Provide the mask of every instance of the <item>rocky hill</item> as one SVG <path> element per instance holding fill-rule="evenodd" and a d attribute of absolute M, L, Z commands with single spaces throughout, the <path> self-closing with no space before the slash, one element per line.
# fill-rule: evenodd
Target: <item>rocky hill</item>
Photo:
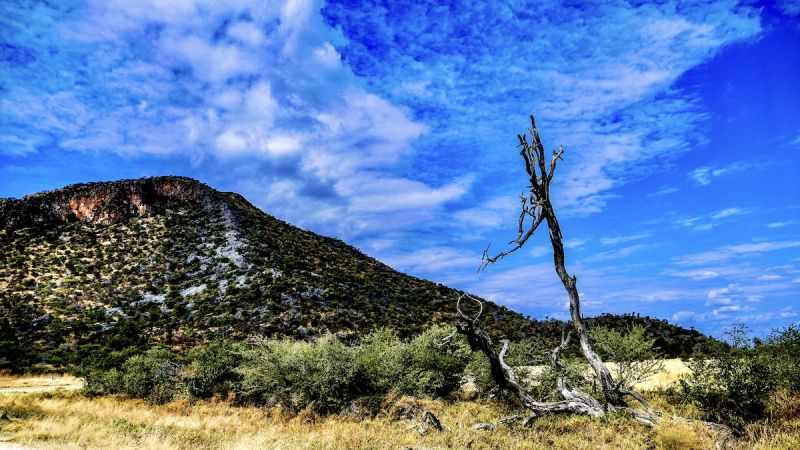
<path fill-rule="evenodd" d="M 409 336 L 435 323 L 453 321 L 455 289 L 400 273 L 339 240 L 325 237 L 293 226 L 259 210 L 238 194 L 219 192 L 195 180 L 179 177 L 159 177 L 112 182 L 79 184 L 18 199 L 0 199 L 0 366 L 23 366 L 85 345 L 102 343 L 113 348 L 155 340 L 178 348 L 220 336 L 243 338 L 256 335 L 310 338 L 330 332 L 348 341 L 357 339 L 362 333 L 384 325 Z M 517 339 L 549 332 L 560 323 L 533 321 L 503 307 L 488 303 L 483 325 L 494 335 Z M 688 341 L 682 348 L 705 339 L 700 333 L 679 329 Z"/>

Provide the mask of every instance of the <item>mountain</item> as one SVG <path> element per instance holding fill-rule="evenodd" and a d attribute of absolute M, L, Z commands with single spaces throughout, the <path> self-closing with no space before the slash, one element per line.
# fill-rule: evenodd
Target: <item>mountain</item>
<path fill-rule="evenodd" d="M 268 215 L 236 193 L 219 192 L 193 179 L 170 176 L 110 182 L 78 184 L 17 199 L 0 199 L 0 365 L 20 367 L 43 359 L 56 359 L 61 352 L 100 342 L 113 348 L 154 340 L 176 347 L 186 347 L 219 336 L 241 339 L 257 335 L 308 338 L 331 333 L 351 342 L 376 327 L 388 326 L 407 337 L 437 323 L 453 321 L 457 290 L 400 273 L 342 241 L 314 234 Z M 519 339 L 544 333 L 555 337 L 562 324 L 556 321 L 536 322 L 506 308 L 487 301 L 482 321 L 491 335 Z M 706 338 L 699 333 L 680 329 L 688 347 Z"/>

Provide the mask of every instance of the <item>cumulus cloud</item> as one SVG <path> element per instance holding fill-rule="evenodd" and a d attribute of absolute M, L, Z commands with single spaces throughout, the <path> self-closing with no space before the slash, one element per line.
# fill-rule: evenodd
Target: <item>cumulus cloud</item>
<path fill-rule="evenodd" d="M 470 184 L 463 176 L 433 185 L 394 173 L 397 162 L 411 151 L 414 142 L 429 131 L 428 126 L 413 119 L 408 110 L 364 88 L 333 45 L 342 41 L 341 34 L 324 22 L 320 14 L 321 2 L 286 1 L 266 3 L 248 0 L 221 3 L 203 0 L 180 2 L 142 1 L 92 1 L 55 26 L 40 31 L 38 44 L 59 49 L 54 60 L 36 62 L 39 71 L 50 74 L 51 83 L 9 83 L 9 92 L 0 101 L 10 124 L 27 124 L 25 130 L 14 129 L 0 137 L 16 155 L 35 154 L 43 136 L 55 136 L 46 143 L 67 150 L 110 152 L 132 156 L 152 154 L 190 158 L 196 164 L 222 164 L 229 172 L 228 184 L 257 196 L 252 200 L 277 214 L 339 234 L 357 232 L 367 221 L 360 213 L 394 212 L 412 209 L 430 212 L 463 194 Z M 27 11 L 41 22 L 59 17 L 60 11 L 40 4 Z M 81 71 L 71 71 L 76 57 L 86 62 Z"/>
<path fill-rule="evenodd" d="M 675 163 L 680 155 L 704 142 L 703 127 L 708 118 L 701 102 L 675 85 L 683 74 L 730 46 L 760 33 L 759 10 L 730 0 L 694 5 L 665 2 L 656 5 L 618 1 L 589 5 L 547 1 L 525 6 L 468 1 L 445 5 L 398 1 L 390 4 L 306 1 L 89 1 L 68 9 L 44 2 L 10 4 L 16 14 L 0 18 L 0 36 L 14 43 L 12 62 L 2 68 L 0 155 L 22 161 L 62 151 L 65 156 L 108 153 L 155 168 L 140 173 L 179 168 L 227 190 L 236 190 L 269 212 L 304 227 L 345 238 L 403 270 L 451 283 L 505 303 L 529 307 L 529 311 L 564 312 L 565 295 L 549 264 L 519 266 L 526 257 L 547 258 L 549 243 L 530 241 L 530 246 L 477 278 L 473 271 L 480 258 L 469 238 L 507 242 L 515 233 L 519 191 L 526 190 L 513 137 L 527 125 L 526 115 L 535 112 L 548 150 L 564 143 L 567 153 L 552 190 L 570 251 L 604 263 L 603 270 L 574 266 L 589 310 L 638 309 L 638 301 L 654 305 L 707 301 L 707 291 L 736 284 L 765 299 L 799 275 L 791 270 L 732 264 L 774 249 L 759 242 L 680 257 L 666 273 L 698 284 L 677 287 L 638 275 L 657 262 L 644 248 L 657 246 L 646 239 L 670 230 L 641 229 L 624 236 L 599 232 L 613 216 L 575 217 L 602 212 L 625 184 Z M 687 227 L 701 230 L 742 218 L 751 209 L 736 206 L 678 220 Z M 746 164 L 717 162 L 694 168 L 688 179 L 700 186 L 746 170 Z M 658 182 L 652 195 L 665 202 L 679 187 Z M 696 311 L 695 319 L 730 304 L 699 309 L 683 303 L 668 310 Z M 576 240 L 571 230 L 584 226 L 580 233 L 598 238 Z M 778 274 L 783 280 L 757 279 Z"/>

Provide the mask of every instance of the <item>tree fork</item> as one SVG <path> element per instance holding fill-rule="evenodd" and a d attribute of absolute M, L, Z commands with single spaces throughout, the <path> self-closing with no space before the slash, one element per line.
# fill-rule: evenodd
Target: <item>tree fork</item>
<path fill-rule="evenodd" d="M 531 115 L 530 144 L 526 135 L 518 135 L 520 150 L 530 182 L 529 194 L 521 196 L 521 210 L 518 220 L 518 235 L 508 244 L 515 244 L 511 248 L 489 257 L 488 247 L 484 250 L 479 271 L 520 249 L 533 235 L 542 222 L 547 222 L 553 253 L 555 271 L 568 294 L 572 327 L 577 336 L 582 353 L 589 363 L 600 382 L 605 402 L 604 406 L 590 395 L 577 389 L 569 389 L 564 378 L 564 369 L 558 361 L 559 356 L 569 343 L 572 333 L 565 333 L 560 344 L 550 354 L 552 368 L 562 375 L 557 379 L 557 387 L 564 400 L 555 402 L 538 402 L 518 383 L 513 369 L 504 360 L 509 348 L 509 342 L 505 339 L 500 353 L 495 349 L 491 339 L 477 324 L 483 310 L 483 302 L 466 294 L 460 295 L 455 303 L 458 318 L 457 331 L 465 336 L 472 349 L 484 353 L 490 363 L 491 375 L 500 388 L 510 391 L 523 405 L 533 413 L 525 422 L 539 415 L 561 413 L 578 413 L 597 417 L 613 411 L 625 411 L 644 424 L 652 426 L 664 417 L 689 423 L 694 421 L 653 411 L 644 398 L 633 390 L 623 390 L 616 384 L 610 372 L 589 341 L 588 330 L 580 310 L 580 301 L 576 277 L 569 274 L 566 268 L 562 233 L 550 199 L 550 186 L 558 163 L 564 152 L 561 146 L 553 153 L 548 170 L 545 160 L 544 149 L 533 117 Z M 465 297 L 477 304 L 480 309 L 473 315 L 468 315 L 461 309 L 461 302 Z M 725 436 L 730 435 L 730 430 L 725 426 L 708 422 L 701 423 Z M 644 409 L 627 407 L 623 396 L 631 396 L 642 405 Z M 526 220 L 530 223 L 526 230 Z"/>
<path fill-rule="evenodd" d="M 598 379 L 606 402 L 612 406 L 623 407 L 625 403 L 616 385 L 610 372 L 592 346 L 588 334 L 588 330 L 580 310 L 580 298 L 577 288 L 577 281 L 575 276 L 569 274 L 566 268 L 562 233 L 550 197 L 550 187 L 558 163 L 562 158 L 564 151 L 562 146 L 554 151 L 548 166 L 545 161 L 544 146 L 541 141 L 534 117 L 530 116 L 531 125 L 529 129 L 530 143 L 527 135 L 518 135 L 520 154 L 523 158 L 530 185 L 528 196 L 521 196 L 522 207 L 518 222 L 518 236 L 511 243 L 515 246 L 490 258 L 487 247 L 483 254 L 480 270 L 484 270 L 490 263 L 494 263 L 522 247 L 543 222 L 547 223 L 552 250 L 555 270 L 569 297 L 571 322 L 578 339 L 580 348 Z M 530 216 L 530 225 L 525 231 L 525 221 Z"/>

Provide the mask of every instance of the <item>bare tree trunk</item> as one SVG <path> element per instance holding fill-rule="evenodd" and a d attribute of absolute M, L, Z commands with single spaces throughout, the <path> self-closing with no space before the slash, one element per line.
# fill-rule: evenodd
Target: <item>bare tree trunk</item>
<path fill-rule="evenodd" d="M 546 221 L 552 246 L 555 270 L 569 296 L 571 321 L 579 342 L 581 350 L 598 379 L 606 402 L 614 406 L 624 406 L 625 404 L 610 372 L 592 346 L 589 339 L 587 328 L 580 311 L 580 302 L 576 277 L 569 274 L 566 269 L 562 233 L 550 197 L 550 187 L 558 162 L 563 154 L 563 147 L 554 152 L 549 164 L 549 171 L 545 159 L 544 147 L 541 141 L 533 116 L 531 116 L 531 125 L 529 132 L 531 144 L 526 135 L 518 135 L 521 149 L 520 153 L 525 163 L 525 168 L 530 180 L 530 190 L 528 196 L 521 196 L 522 209 L 518 220 L 518 234 L 516 239 L 510 242 L 516 246 L 490 258 L 488 248 L 484 252 L 481 266 L 481 270 L 522 247 L 533 234 L 542 222 Z M 530 217 L 530 225 L 525 229 L 526 220 Z"/>
<path fill-rule="evenodd" d="M 562 342 L 551 353 L 551 365 L 560 375 L 557 380 L 557 388 L 564 400 L 555 402 L 541 402 L 534 400 L 518 382 L 513 369 L 504 360 L 509 348 L 509 342 L 505 339 L 499 354 L 495 348 L 491 339 L 477 324 L 483 309 L 482 301 L 463 293 L 456 302 L 456 310 L 460 319 L 456 329 L 465 336 L 472 349 L 481 351 L 489 359 L 491 375 L 500 388 L 509 391 L 535 416 L 544 414 L 563 413 L 578 413 L 597 417 L 616 410 L 624 410 L 646 425 L 653 425 L 662 418 L 663 414 L 652 411 L 643 397 L 632 390 L 622 390 L 614 382 L 612 375 L 590 343 L 587 328 L 580 311 L 580 298 L 577 288 L 576 277 L 569 274 L 566 268 L 562 233 L 550 199 L 550 187 L 558 162 L 563 154 L 563 148 L 559 147 L 553 154 L 547 169 L 544 150 L 533 116 L 531 116 L 530 144 L 526 135 L 518 135 L 521 151 L 530 183 L 530 193 L 521 196 L 521 210 L 518 220 L 518 236 L 508 244 L 515 244 L 512 248 L 490 257 L 487 248 L 483 254 L 480 271 L 521 248 L 543 222 L 547 222 L 553 253 L 555 270 L 568 294 L 572 327 L 577 336 L 581 350 L 599 380 L 605 402 L 604 406 L 588 393 L 568 387 L 564 377 L 564 369 L 558 360 L 560 354 L 569 344 L 571 332 L 562 337 Z M 464 313 L 460 304 L 465 297 L 479 305 L 479 310 L 471 316 Z M 643 405 L 644 409 L 629 408 L 622 398 L 628 394 Z M 704 421 L 705 425 L 723 434 L 729 433 L 726 427 Z M 692 421 L 673 416 L 667 416 L 677 420 Z"/>
<path fill-rule="evenodd" d="M 573 327 L 578 337 L 581 350 L 599 380 L 605 400 L 610 404 L 616 406 L 621 406 L 625 405 L 610 372 L 600 357 L 594 350 L 589 340 L 588 331 L 580 311 L 580 300 L 577 288 L 577 281 L 575 276 L 570 276 L 565 267 L 565 257 L 561 230 L 548 196 L 543 202 L 542 210 L 547 222 L 550 233 L 550 238 L 553 249 L 555 270 L 569 296 L 570 314 Z"/>
<path fill-rule="evenodd" d="M 522 405 L 537 415 L 564 413 L 572 413 L 585 414 L 596 417 L 601 416 L 606 412 L 602 405 L 589 395 L 575 390 L 566 389 L 562 380 L 559 381 L 559 389 L 565 401 L 553 402 L 540 402 L 531 397 L 523 387 L 518 383 L 514 370 L 505 362 L 504 358 L 508 351 L 510 341 L 504 340 L 502 350 L 497 354 L 491 339 L 477 324 L 479 318 L 482 311 L 482 302 L 465 294 L 457 299 L 457 309 L 459 316 L 463 319 L 458 326 L 458 331 L 465 335 L 471 348 L 480 351 L 486 355 L 490 365 L 490 372 L 493 378 L 500 388 L 509 391 L 519 400 Z M 467 316 L 461 309 L 461 300 L 465 297 L 480 304 L 480 311 L 472 317 Z M 559 346 L 553 353 L 554 366 L 557 365 L 558 354 L 563 346 Z"/>

